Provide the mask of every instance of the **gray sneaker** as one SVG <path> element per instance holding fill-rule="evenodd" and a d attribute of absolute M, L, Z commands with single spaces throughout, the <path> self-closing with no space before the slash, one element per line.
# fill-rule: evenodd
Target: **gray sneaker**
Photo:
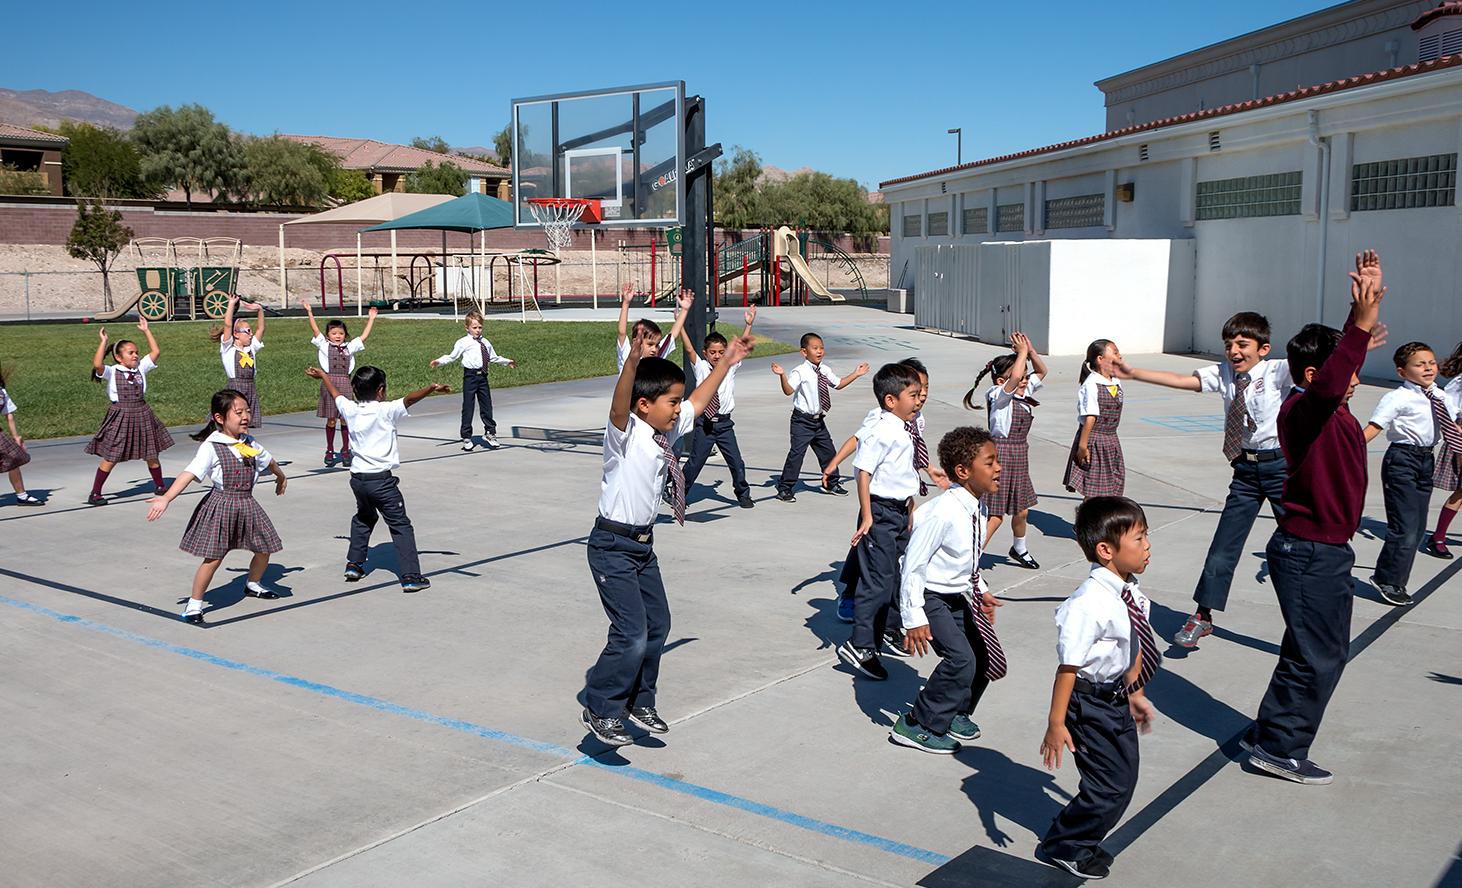
<path fill-rule="evenodd" d="M 905 714 L 901 714 L 890 731 L 890 737 L 896 743 L 931 753 L 948 755 L 957 752 L 961 748 L 959 743 L 947 735 L 934 734 L 919 726 L 910 725 Z"/>
<path fill-rule="evenodd" d="M 1213 633 L 1213 625 L 1211 620 L 1204 619 L 1201 614 L 1195 612 L 1188 619 L 1184 626 L 1173 638 L 1173 642 L 1179 646 L 1193 648 L 1201 638 Z"/>
<path fill-rule="evenodd" d="M 1394 606 L 1408 606 L 1413 604 L 1414 600 L 1407 592 L 1404 587 L 1387 584 L 1379 581 L 1373 576 L 1371 580 L 1385 601 Z"/>
<path fill-rule="evenodd" d="M 977 739 L 981 736 L 980 728 L 967 716 L 963 714 L 957 714 L 953 719 L 947 734 L 960 741 L 971 741 Z"/>
<path fill-rule="evenodd" d="M 1259 769 L 1284 779 L 1303 784 L 1314 785 L 1330 784 L 1333 779 L 1332 773 L 1320 768 L 1309 760 L 1298 760 L 1273 756 L 1264 751 L 1261 747 L 1254 745 L 1250 752 L 1250 763 Z"/>
<path fill-rule="evenodd" d="M 615 747 L 633 744 L 633 738 L 627 732 L 621 719 L 617 718 L 601 718 L 594 715 L 589 709 L 584 708 L 581 715 L 581 723 L 603 742 Z"/>
<path fill-rule="evenodd" d="M 486 446 L 492 449 L 498 449 L 500 445 L 494 433 L 488 432 L 484 432 L 483 439 Z"/>

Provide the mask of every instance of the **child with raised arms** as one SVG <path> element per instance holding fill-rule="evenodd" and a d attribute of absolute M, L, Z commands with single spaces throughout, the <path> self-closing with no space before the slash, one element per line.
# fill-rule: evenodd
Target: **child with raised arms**
<path fill-rule="evenodd" d="M 0 429 L 0 472 L 6 472 L 16 495 L 16 504 L 22 506 L 42 506 L 44 501 L 29 494 L 24 485 L 20 468 L 29 463 L 31 458 L 17 427 L 15 416 L 17 406 L 8 393 L 5 387 L 7 375 L 0 370 L 0 412 L 5 415 L 9 428 L 9 435 Z"/>
<path fill-rule="evenodd" d="M 982 381 L 988 374 L 994 383 L 983 395 L 984 406 L 988 409 L 988 422 L 1002 469 L 1002 484 L 985 501 L 989 514 L 988 540 L 1003 523 L 1004 516 L 1010 515 L 1014 540 L 1007 556 L 1020 567 L 1038 570 L 1039 564 L 1029 553 L 1026 541 L 1029 509 L 1039 502 L 1029 472 L 1029 433 L 1033 419 L 1033 408 L 1040 405 L 1032 396 L 1042 388 L 1047 368 L 1026 334 L 1016 332 L 1011 336 L 1014 353 L 993 358 L 977 377 L 970 391 L 963 397 L 966 409 L 980 409 L 972 403 Z"/>
<path fill-rule="evenodd" d="M 355 355 L 364 348 L 377 316 L 377 309 L 373 306 L 368 311 L 366 326 L 359 337 L 348 341 L 348 329 L 344 321 L 338 318 L 330 319 L 323 334 L 316 323 L 310 303 L 306 301 L 304 305 L 313 336 L 310 343 L 318 349 L 319 367 L 328 378 L 337 392 L 350 389 L 352 375 L 355 369 Z M 336 423 L 340 421 L 342 441 L 340 461 L 344 467 L 351 468 L 352 456 L 349 424 L 339 415 L 334 397 L 330 394 L 322 378 L 315 416 L 326 419 L 325 435 L 327 448 L 324 457 L 324 466 L 333 466 L 337 461 L 334 447 Z"/>
<path fill-rule="evenodd" d="M 213 395 L 207 426 L 189 437 L 201 443 L 197 454 L 164 494 L 150 499 L 149 522 L 161 517 L 175 498 L 192 482 L 207 479 L 212 487 L 194 509 L 179 549 L 204 560 L 195 574 L 191 595 L 181 618 L 190 624 L 203 625 L 203 598 L 225 555 L 239 548 L 252 552 L 245 595 L 270 601 L 281 596 L 261 584 L 272 553 L 282 550 L 282 543 L 270 519 L 254 497 L 253 490 L 258 478 L 267 470 L 275 475 L 275 495 L 283 495 L 288 480 L 279 464 L 247 433 L 251 411 L 244 395 L 227 388 Z"/>
<path fill-rule="evenodd" d="M 750 490 L 731 415 L 735 405 L 734 394 L 735 379 L 740 364 L 728 368 L 723 380 L 696 422 L 691 452 L 683 468 L 685 488 L 687 494 L 709 457 L 713 446 L 719 450 L 732 476 L 732 490 L 740 508 L 753 508 L 755 504 L 750 495 Z M 704 354 L 698 353 L 689 335 L 682 329 L 681 334 L 687 355 L 691 358 L 697 386 L 704 384 L 713 369 L 724 358 L 729 346 L 727 338 L 718 332 L 709 333 L 704 340 Z M 745 312 L 743 334 L 750 335 L 757 311 L 753 306 Z"/>
<path fill-rule="evenodd" d="M 1446 543 L 1448 529 L 1462 504 L 1462 452 L 1452 448 L 1444 438 L 1436 460 L 1436 468 L 1433 480 L 1434 487 L 1447 492 L 1448 497 L 1442 507 L 1435 531 L 1424 541 L 1422 551 L 1434 557 L 1450 560 L 1453 556 Z M 1440 368 L 1441 375 L 1450 379 L 1444 390 L 1447 408 L 1454 421 L 1462 422 L 1462 343 L 1460 343 Z"/>
<path fill-rule="evenodd" d="M 516 370 L 516 361 L 496 353 L 489 341 L 482 336 L 483 317 L 479 311 L 471 310 L 464 318 L 466 335 L 457 340 L 452 351 L 430 362 L 429 367 L 434 368 L 461 359 L 463 372 L 462 404 L 460 430 L 463 451 L 472 451 L 475 446 L 472 436 L 472 407 L 476 403 L 484 427 L 484 441 L 488 447 L 495 449 L 498 445 L 487 369 L 489 364 L 500 364 Z"/>
<path fill-rule="evenodd" d="M 230 294 L 223 325 L 209 329 L 210 340 L 219 342 L 221 359 L 227 379 L 226 387 L 244 395 L 250 407 L 251 427 L 259 427 L 262 422 L 262 413 L 260 409 L 255 380 L 257 369 L 256 362 L 258 351 L 264 347 L 262 340 L 266 315 L 261 304 L 241 302 L 237 294 Z M 257 311 L 256 326 L 251 330 L 248 320 L 234 319 L 238 307 Z"/>
<path fill-rule="evenodd" d="M 147 375 L 156 368 L 160 350 L 145 317 L 139 317 L 138 329 L 143 331 L 150 350 L 144 357 L 133 340 L 121 340 L 109 346 L 105 327 L 99 330 L 99 343 L 93 359 L 93 378 L 106 386 L 110 405 L 99 429 L 84 451 L 101 459 L 87 503 L 94 506 L 106 505 L 108 501 L 100 493 L 115 464 L 137 459 L 145 460 L 150 472 L 156 494 L 161 495 L 167 490 L 160 467 L 159 454 L 173 445 L 174 440 L 146 402 Z M 104 360 L 109 354 L 115 363 L 105 365 Z"/>
<path fill-rule="evenodd" d="M 1120 423 L 1123 403 L 1122 387 L 1114 372 L 1123 358 L 1116 344 L 1107 339 L 1097 339 L 1089 345 L 1081 370 L 1077 406 L 1079 424 L 1069 457 L 1063 482 L 1067 490 L 1087 497 L 1101 495 L 1122 496 L 1125 486 L 1125 464 L 1117 429 Z"/>
<path fill-rule="evenodd" d="M 633 285 L 625 282 L 621 292 L 621 306 L 617 326 L 617 369 L 622 370 L 627 359 L 631 342 L 641 342 L 647 356 L 666 358 L 675 351 L 675 340 L 680 335 L 695 297 L 691 291 L 682 290 L 676 298 L 677 309 L 670 333 L 662 335 L 659 325 L 651 319 L 643 318 L 636 320 L 631 328 L 628 321 L 629 308 L 635 294 Z"/>

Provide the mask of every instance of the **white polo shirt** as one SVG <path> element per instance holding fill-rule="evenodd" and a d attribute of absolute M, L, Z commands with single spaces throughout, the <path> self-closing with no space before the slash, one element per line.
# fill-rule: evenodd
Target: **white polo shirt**
<path fill-rule="evenodd" d="M 719 398 L 719 414 L 730 414 L 735 407 L 734 390 L 735 376 L 742 365 L 738 362 L 728 369 L 717 391 Z M 714 369 L 708 360 L 700 358 L 692 365 L 697 387 L 703 383 Z"/>
<path fill-rule="evenodd" d="M 236 364 L 235 355 L 240 352 L 256 357 L 258 351 L 265 346 L 257 337 L 253 338 L 247 348 L 240 349 L 235 345 L 233 335 L 223 334 L 220 340 L 220 347 L 221 359 L 227 378 L 236 379 Z"/>
<path fill-rule="evenodd" d="M 1150 618 L 1150 603 L 1141 593 L 1135 577 L 1124 583 L 1113 571 L 1093 563 L 1088 579 L 1054 612 L 1057 631 L 1057 650 L 1060 666 L 1077 666 L 1079 676 L 1095 683 L 1112 681 L 1121 677 L 1132 667 L 1134 659 L 1131 618 L 1119 592 L 1126 585 L 1138 606 Z"/>
<path fill-rule="evenodd" d="M 400 419 L 407 417 L 409 413 L 403 399 L 385 402 L 377 400 L 358 402 L 341 395 L 335 401 L 338 412 L 350 430 L 351 448 L 354 456 L 350 470 L 352 474 L 369 474 L 392 470 L 400 466 L 396 427 Z"/>
<path fill-rule="evenodd" d="M 317 346 L 319 366 L 322 370 L 328 371 L 330 365 L 329 360 L 332 344 L 325 335 L 321 334 L 312 338 L 311 344 Z M 354 355 L 365 348 L 363 341 L 358 337 L 343 344 L 348 356 L 348 372 L 353 373 L 356 365 Z"/>
<path fill-rule="evenodd" d="M 1079 426 L 1086 416 L 1100 416 L 1098 389 L 1102 387 L 1110 388 L 1114 386 L 1116 391 L 1115 397 L 1121 398 L 1122 388 L 1120 380 L 1106 378 L 1092 371 L 1079 389 L 1077 398 L 1078 418 Z"/>
<path fill-rule="evenodd" d="M 1391 443 L 1400 443 L 1426 447 L 1432 447 L 1442 439 L 1433 416 L 1431 402 L 1426 391 L 1410 381 L 1405 381 L 1401 387 L 1387 392 L 1376 406 L 1369 422 L 1386 430 L 1386 440 Z M 1446 392 L 1434 384 L 1430 390 L 1446 401 Z"/>
<path fill-rule="evenodd" d="M 105 365 L 101 373 L 95 374 L 96 378 L 105 380 L 109 399 L 115 403 L 118 399 L 118 379 L 128 379 L 128 374 L 136 373 L 144 395 L 147 389 L 146 375 L 157 367 L 150 355 L 144 353 L 134 371 L 117 364 Z"/>
<path fill-rule="evenodd" d="M 841 379 L 833 374 L 824 363 L 814 366 L 809 360 L 786 372 L 786 380 L 793 389 L 793 406 L 795 410 L 805 413 L 816 414 L 825 412 L 820 405 L 817 377 L 820 374 L 828 380 L 830 389 L 834 389 L 841 384 Z"/>
<path fill-rule="evenodd" d="M 226 451 L 235 461 L 241 461 L 244 457 L 232 445 L 241 442 L 260 451 L 254 456 L 256 478 L 267 471 L 272 462 L 272 456 L 247 433 L 242 439 L 235 439 L 215 430 L 200 445 L 196 454 L 184 471 L 192 475 L 201 482 L 217 487 L 223 485 L 223 468 L 213 444 L 218 443 L 226 445 Z"/>
<path fill-rule="evenodd" d="M 7 391 L 2 387 L 0 387 L 0 415 L 7 415 L 16 412 L 17 406 L 15 402 L 9 396 Z"/>
<path fill-rule="evenodd" d="M 988 389 L 985 396 L 988 413 L 989 429 L 993 437 L 1002 438 L 1009 437 L 1015 411 L 1020 410 L 1028 414 L 1034 411 L 1025 401 L 1026 396 L 1033 395 L 1044 387 L 1039 374 L 1031 374 L 1027 380 L 1026 395 L 1016 395 L 1005 390 L 1003 385 L 995 385 Z"/>
<path fill-rule="evenodd" d="M 918 495 L 919 476 L 913 466 L 914 450 L 912 439 L 901 420 L 888 411 L 880 411 L 881 415 L 876 422 L 869 424 L 858 432 L 858 446 L 853 463 L 855 470 L 868 472 L 870 477 L 869 491 L 871 495 L 896 500 L 903 500 Z"/>
<path fill-rule="evenodd" d="M 617 349 L 617 371 L 622 371 L 624 365 L 628 358 L 631 340 L 628 334 L 623 341 L 618 342 Z M 667 333 L 662 338 L 657 347 L 656 356 L 666 358 L 675 351 L 675 340 Z"/>
<path fill-rule="evenodd" d="M 1275 450 L 1280 448 L 1277 430 L 1277 418 L 1280 407 L 1294 385 L 1287 360 L 1269 359 L 1260 362 L 1249 372 L 1250 383 L 1245 392 L 1245 405 L 1256 427 L 1252 432 L 1242 425 L 1241 448 L 1251 450 Z M 1226 361 L 1194 371 L 1193 375 L 1199 379 L 1202 392 L 1216 392 L 1222 395 L 1226 416 L 1237 390 L 1233 365 Z"/>
<path fill-rule="evenodd" d="M 914 512 L 912 533 L 902 563 L 899 607 L 905 629 L 926 625 L 928 621 L 923 608 L 925 593 L 972 595 L 972 579 L 982 553 L 988 512 L 984 503 L 962 487 L 954 486 Z M 978 593 L 986 591 L 985 583 L 980 579 Z M 976 526 L 980 540 L 976 540 Z"/>
<path fill-rule="evenodd" d="M 460 358 L 464 369 L 469 370 L 483 370 L 482 347 L 486 347 L 488 362 L 503 365 L 511 364 L 511 359 L 497 354 L 490 343 L 485 337 L 477 338 L 467 335 L 456 341 L 452 351 L 436 359 L 438 365 L 450 364 Z"/>
<path fill-rule="evenodd" d="M 669 464 L 662 448 L 654 439 L 655 429 L 632 413 L 627 421 L 625 430 L 621 431 L 610 422 L 606 424 L 603 453 L 603 475 L 598 509 L 601 517 L 624 524 L 642 526 L 653 524 L 657 516 Z M 666 435 L 670 447 L 693 427 L 696 415 L 683 403 L 677 423 Z"/>

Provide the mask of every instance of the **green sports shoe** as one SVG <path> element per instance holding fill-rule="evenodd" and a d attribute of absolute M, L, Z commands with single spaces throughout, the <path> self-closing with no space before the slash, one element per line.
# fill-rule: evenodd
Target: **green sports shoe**
<path fill-rule="evenodd" d="M 952 721 L 947 735 L 961 741 L 971 741 L 979 738 L 981 734 L 980 727 L 964 714 L 956 714 Z"/>
<path fill-rule="evenodd" d="M 936 735 L 925 730 L 921 727 L 910 724 L 906 715 L 901 714 L 891 730 L 890 737 L 896 743 L 931 753 L 948 755 L 956 752 L 961 748 L 959 743 L 947 735 Z"/>

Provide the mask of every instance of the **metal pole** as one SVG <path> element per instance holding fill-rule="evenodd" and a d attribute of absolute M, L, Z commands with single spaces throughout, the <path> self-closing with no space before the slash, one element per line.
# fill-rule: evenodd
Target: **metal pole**
<path fill-rule="evenodd" d="M 652 310 L 655 306 L 656 288 L 656 254 L 657 246 L 655 234 L 652 232 L 650 260 L 650 284 L 649 305 Z"/>
<path fill-rule="evenodd" d="M 31 321 L 31 315 L 29 293 L 29 272 L 27 270 L 23 272 L 25 285 L 26 317 L 27 321 Z"/>
<path fill-rule="evenodd" d="M 597 231 L 591 228 L 589 233 L 591 242 L 591 281 L 593 304 L 593 308 L 597 310 L 598 305 L 597 300 L 597 254 L 596 249 L 597 235 Z"/>
<path fill-rule="evenodd" d="M 962 128 L 953 128 L 947 130 L 948 134 L 957 134 L 957 166 L 962 164 Z"/>
<path fill-rule="evenodd" d="M 683 328 L 693 343 L 703 343 L 713 317 L 707 308 L 710 235 L 709 223 L 711 207 L 710 178 L 711 164 L 704 164 L 688 176 L 685 185 L 684 227 L 682 244 L 681 287 L 692 292 L 694 298 Z M 699 96 L 685 100 L 685 153 L 687 158 L 697 157 L 706 147 L 706 100 Z M 688 349 L 683 361 L 688 380 L 694 380 L 691 357 Z"/>
<path fill-rule="evenodd" d="M 279 224 L 279 243 L 281 302 L 281 308 L 287 307 L 287 293 L 285 271 L 285 241 L 284 224 Z"/>

